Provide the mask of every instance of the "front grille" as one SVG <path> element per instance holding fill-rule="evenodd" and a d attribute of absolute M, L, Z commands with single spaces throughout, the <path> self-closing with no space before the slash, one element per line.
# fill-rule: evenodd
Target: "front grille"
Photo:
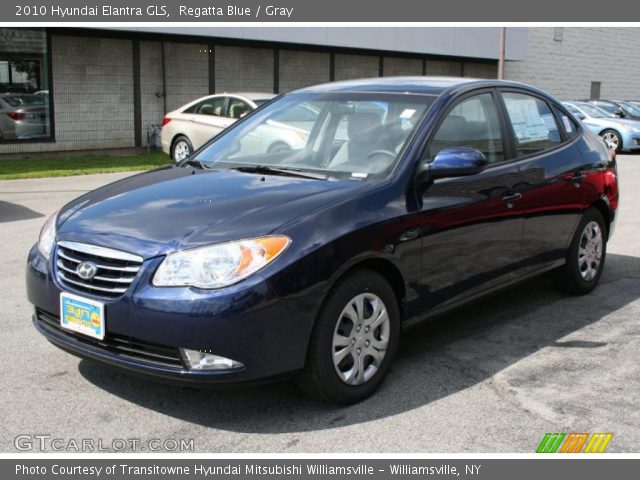
<path fill-rule="evenodd" d="M 61 241 L 57 243 L 56 254 L 56 273 L 58 281 L 71 289 L 107 297 L 118 297 L 125 293 L 140 269 L 142 264 L 143 258 L 139 256 L 117 250 L 81 243 L 65 241 Z M 90 279 L 84 279 L 78 274 L 77 267 L 84 262 L 92 262 L 97 268 L 95 275 Z"/>
<path fill-rule="evenodd" d="M 52 329 L 85 344 L 98 347 L 122 357 L 130 358 L 169 367 L 180 369 L 184 369 L 184 364 L 177 348 L 151 343 L 125 336 L 115 335 L 108 332 L 102 341 L 77 333 L 63 329 L 60 325 L 59 317 L 55 315 L 36 308 L 36 320 L 46 329 Z"/>

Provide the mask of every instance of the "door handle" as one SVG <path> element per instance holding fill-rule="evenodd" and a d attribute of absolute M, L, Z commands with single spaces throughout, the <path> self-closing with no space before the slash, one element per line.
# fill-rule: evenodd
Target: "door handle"
<path fill-rule="evenodd" d="M 585 177 L 584 173 L 580 171 L 574 171 L 576 172 L 569 173 L 565 175 L 565 179 L 571 181 L 578 182 L 582 181 Z"/>
<path fill-rule="evenodd" d="M 502 201 L 506 203 L 511 203 L 519 200 L 523 197 L 521 193 L 510 193 L 502 196 Z"/>

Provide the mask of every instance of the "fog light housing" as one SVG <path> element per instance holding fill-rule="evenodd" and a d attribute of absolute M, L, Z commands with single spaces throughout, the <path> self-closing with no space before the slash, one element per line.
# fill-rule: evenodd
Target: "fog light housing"
<path fill-rule="evenodd" d="M 182 356 L 189 369 L 196 370 L 232 370 L 244 368 L 244 364 L 235 360 L 219 356 L 204 350 L 195 350 L 180 348 Z"/>

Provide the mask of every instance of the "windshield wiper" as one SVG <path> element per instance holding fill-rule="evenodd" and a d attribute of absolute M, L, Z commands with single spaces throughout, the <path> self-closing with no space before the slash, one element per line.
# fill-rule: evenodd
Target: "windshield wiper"
<path fill-rule="evenodd" d="M 205 163 L 200 160 L 194 158 L 190 158 L 186 160 L 185 160 L 183 164 L 186 165 L 195 166 L 201 169 L 209 169 L 209 168 Z"/>
<path fill-rule="evenodd" d="M 329 178 L 323 174 L 310 172 L 291 167 L 273 167 L 265 165 L 251 165 L 249 166 L 239 166 L 231 167 L 230 169 L 246 173 L 253 173 L 269 175 L 276 175 L 296 177 L 318 179 L 325 180 Z"/>

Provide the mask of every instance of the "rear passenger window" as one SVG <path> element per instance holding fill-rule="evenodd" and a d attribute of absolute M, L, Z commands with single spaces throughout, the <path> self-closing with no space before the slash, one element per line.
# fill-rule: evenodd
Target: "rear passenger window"
<path fill-rule="evenodd" d="M 205 115 L 218 116 L 222 116 L 225 101 L 225 97 L 215 97 L 206 99 L 186 109 L 183 113 L 188 113 Z"/>
<path fill-rule="evenodd" d="M 456 105 L 447 115 L 435 134 L 430 144 L 429 153 L 433 159 L 443 148 L 454 147 L 468 147 L 476 149 L 485 155 L 489 163 L 502 162 L 504 158 L 503 142 L 496 108 L 491 93 L 485 93 L 465 99 Z"/>
<path fill-rule="evenodd" d="M 503 96 L 506 108 L 514 131 L 518 156 L 530 155 L 550 148 L 562 142 L 560 131 L 551 110 L 545 101 L 529 95 L 517 93 L 504 93 Z"/>

